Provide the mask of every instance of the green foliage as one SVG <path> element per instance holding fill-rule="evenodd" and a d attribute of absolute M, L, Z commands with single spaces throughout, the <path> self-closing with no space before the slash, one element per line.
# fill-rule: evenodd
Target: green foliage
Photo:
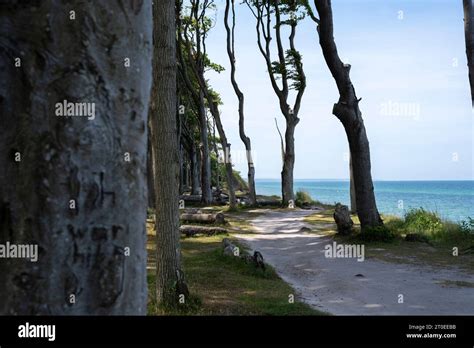
<path fill-rule="evenodd" d="M 438 216 L 435 212 L 431 212 L 427 211 L 422 208 L 409 210 L 405 215 L 405 223 L 404 228 L 409 232 L 414 233 L 425 234 L 433 236 L 439 233 L 443 228 L 442 220 Z"/>
<path fill-rule="evenodd" d="M 464 220 L 460 222 L 460 230 L 464 233 L 469 233 L 474 234 L 474 219 L 470 217 L 467 217 L 468 220 Z"/>
<path fill-rule="evenodd" d="M 301 206 L 304 204 L 311 204 L 315 203 L 310 194 L 306 191 L 302 190 L 298 190 L 296 193 L 295 198 L 295 203 L 297 206 Z"/>
<path fill-rule="evenodd" d="M 234 170 L 233 169 L 233 173 L 234 177 L 238 184 L 236 188 L 237 189 L 241 191 L 248 191 L 248 185 L 246 181 L 242 178 L 240 171 Z"/>
<path fill-rule="evenodd" d="M 286 64 L 291 68 L 288 71 L 288 78 L 292 82 L 290 87 L 293 89 L 298 91 L 305 88 L 306 84 L 304 76 L 300 74 L 298 70 L 302 65 L 302 57 L 298 50 L 287 49 L 286 54 Z"/>
<path fill-rule="evenodd" d="M 450 221 L 443 221 L 436 212 L 428 211 L 422 208 L 410 209 L 405 215 L 404 219 L 393 217 L 388 217 L 385 221 L 385 227 L 389 229 L 395 235 L 418 235 L 417 239 L 426 241 L 432 244 L 448 245 L 450 246 L 455 245 L 461 248 L 471 246 L 474 242 L 474 219 L 468 217 L 467 221 L 462 221 L 458 224 Z"/>

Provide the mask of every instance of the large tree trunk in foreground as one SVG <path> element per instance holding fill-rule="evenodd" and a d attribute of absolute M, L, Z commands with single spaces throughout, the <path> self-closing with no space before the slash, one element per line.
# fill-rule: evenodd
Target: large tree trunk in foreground
<path fill-rule="evenodd" d="M 239 126 L 239 134 L 241 139 L 244 144 L 246 150 L 248 167 L 248 177 L 249 199 L 251 205 L 256 205 L 255 172 L 251 147 L 251 142 L 249 136 L 248 138 L 245 132 L 244 117 L 244 96 L 238 85 L 235 77 L 236 69 L 235 63 L 234 40 L 235 18 L 234 0 L 226 0 L 226 4 L 224 22 L 227 34 L 227 51 L 231 66 L 231 82 L 238 100 Z M 232 26 L 229 25 L 229 11 L 232 10 Z"/>
<path fill-rule="evenodd" d="M 42 1 L 10 1 L 0 7 L 1 36 L 0 45 L 0 107 L 1 111 L 0 144 L 0 243 L 33 244 L 39 246 L 38 262 L 16 258 L 0 260 L 0 315 L 145 315 L 147 302 L 145 228 L 147 201 L 146 165 L 147 149 L 147 115 L 151 82 L 151 61 L 152 17 L 151 2 L 127 2 L 122 6 L 117 1 L 79 2 L 74 7 L 61 1 L 46 0 Z M 81 116 L 78 109 L 69 117 L 62 114 L 57 104 L 65 101 L 73 103 L 87 103 L 90 118 Z M 15 58 L 21 58 L 21 66 L 15 67 Z M 75 20 L 70 19 L 70 10 L 74 10 Z M 124 58 L 129 59 L 130 68 L 124 64 Z"/>
<path fill-rule="evenodd" d="M 157 260 L 156 283 L 156 303 L 165 305 L 177 303 L 176 290 L 177 273 L 180 269 L 179 197 L 179 154 L 177 132 L 176 105 L 176 80 L 177 64 L 176 60 L 175 5 L 173 1 L 156 1 L 154 5 L 154 70 L 153 74 L 154 92 L 153 98 L 156 102 L 151 116 L 156 178 L 155 185 L 156 191 L 156 242 Z"/>
<path fill-rule="evenodd" d="M 362 230 L 364 230 L 368 227 L 380 225 L 383 223 L 379 215 L 376 204 L 373 184 L 371 174 L 371 166 L 369 144 L 357 97 L 349 75 L 350 69 L 350 65 L 343 63 L 339 57 L 333 35 L 333 20 L 330 0 L 314 0 L 319 16 L 319 24 L 318 29 L 320 42 L 325 60 L 336 82 L 340 96 L 339 102 L 334 105 L 333 113 L 341 122 L 345 129 L 349 143 L 351 156 L 356 197 L 357 210 Z"/>
<path fill-rule="evenodd" d="M 463 0 L 464 13 L 465 35 L 466 47 L 466 51 L 468 63 L 469 74 L 469 78 L 471 93 L 472 105 L 474 108 L 474 7 L 473 0 Z"/>

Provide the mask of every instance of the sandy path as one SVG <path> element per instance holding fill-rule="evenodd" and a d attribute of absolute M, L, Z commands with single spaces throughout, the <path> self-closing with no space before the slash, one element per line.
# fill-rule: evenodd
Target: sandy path
<path fill-rule="evenodd" d="M 326 258 L 324 254 L 324 245 L 332 243 L 329 237 L 320 236 L 314 233 L 298 232 L 302 226 L 312 227 L 304 223 L 303 218 L 313 212 L 302 210 L 269 211 L 250 221 L 257 233 L 236 236 L 252 249 L 261 251 L 266 261 L 274 267 L 279 275 L 296 289 L 298 297 L 317 309 L 338 315 L 423 315 L 474 314 L 474 288 L 464 287 L 447 287 L 439 283 L 446 280 L 474 282 L 474 276 L 463 273 L 455 269 L 436 269 L 405 264 L 391 263 L 370 259 L 360 262 L 355 259 Z M 398 304 L 399 293 L 403 295 L 404 303 Z"/>

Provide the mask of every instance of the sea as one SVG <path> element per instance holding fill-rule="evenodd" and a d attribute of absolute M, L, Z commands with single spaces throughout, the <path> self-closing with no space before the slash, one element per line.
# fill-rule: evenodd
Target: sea
<path fill-rule="evenodd" d="M 438 213 L 441 218 L 455 222 L 465 221 L 469 217 L 474 218 L 474 181 L 374 181 L 374 186 L 377 204 L 379 211 L 384 214 L 396 215 L 402 217 L 410 208 L 421 208 Z M 301 190 L 308 192 L 314 200 L 329 204 L 338 202 L 350 205 L 349 180 L 319 180 L 305 179 L 294 181 L 294 192 Z M 281 196 L 281 181 L 277 179 L 256 179 L 256 188 L 257 194 L 266 195 L 276 195 Z"/>

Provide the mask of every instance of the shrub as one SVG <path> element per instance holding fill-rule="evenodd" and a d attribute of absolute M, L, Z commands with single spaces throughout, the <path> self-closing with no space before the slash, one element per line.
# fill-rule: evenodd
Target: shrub
<path fill-rule="evenodd" d="M 405 228 L 405 223 L 404 219 L 397 217 L 399 216 L 394 216 L 388 215 L 390 216 L 383 216 L 384 225 L 395 234 L 401 234 L 401 233 Z"/>
<path fill-rule="evenodd" d="M 314 202 L 311 196 L 307 191 L 300 190 L 296 192 L 296 197 L 295 195 L 296 202 L 295 202 L 297 206 L 301 206 L 305 204 L 310 204 L 314 203 Z"/>
<path fill-rule="evenodd" d="M 416 233 L 421 234 L 425 234 L 429 236 L 434 236 L 439 233 L 443 230 L 443 225 L 442 221 L 438 215 L 434 212 L 427 211 L 422 208 L 409 210 L 405 215 L 405 227 L 407 231 Z"/>
<path fill-rule="evenodd" d="M 379 226 L 371 227 L 365 229 L 364 231 L 359 234 L 358 238 L 363 241 L 370 242 L 390 242 L 394 240 L 396 236 L 390 229 L 383 225 Z"/>
<path fill-rule="evenodd" d="M 459 227 L 460 225 L 460 230 L 464 233 L 469 233 L 474 234 L 474 219 L 470 217 L 468 217 L 468 220 L 464 220 L 460 222 Z"/>

